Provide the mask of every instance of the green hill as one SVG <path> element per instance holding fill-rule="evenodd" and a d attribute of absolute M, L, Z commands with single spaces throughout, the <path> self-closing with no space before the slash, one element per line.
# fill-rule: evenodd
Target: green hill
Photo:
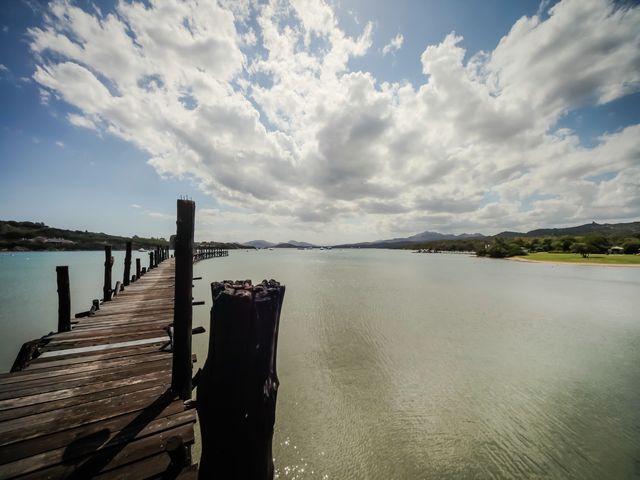
<path fill-rule="evenodd" d="M 50 227 L 40 222 L 0 221 L 0 250 L 10 250 L 14 251 L 27 250 L 100 250 L 106 245 L 110 245 L 115 249 L 124 249 L 127 241 L 131 240 L 134 249 L 143 248 L 151 249 L 157 246 L 168 246 L 168 241 L 163 238 L 148 238 L 135 236 L 131 238 L 100 233 L 77 230 L 69 230 Z"/>

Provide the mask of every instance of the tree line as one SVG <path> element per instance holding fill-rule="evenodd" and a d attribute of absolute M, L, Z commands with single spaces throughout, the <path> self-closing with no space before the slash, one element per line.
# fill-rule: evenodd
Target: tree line
<path fill-rule="evenodd" d="M 607 254 L 612 247 L 622 247 L 624 254 L 635 254 L 640 252 L 640 233 L 622 235 L 618 234 L 610 235 L 595 233 L 581 236 L 537 237 L 521 237 L 507 238 L 499 236 L 474 238 L 461 240 L 442 240 L 425 242 L 402 247 L 404 248 L 437 251 L 462 252 L 467 251 L 474 252 L 479 256 L 486 256 L 494 258 L 501 258 L 524 255 L 539 252 L 564 253 L 578 253 L 586 257 L 592 254 Z"/>

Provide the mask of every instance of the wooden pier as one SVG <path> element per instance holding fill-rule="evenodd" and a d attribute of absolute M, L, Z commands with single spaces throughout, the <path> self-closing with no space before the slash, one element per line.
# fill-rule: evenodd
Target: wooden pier
<path fill-rule="evenodd" d="M 168 327 L 173 321 L 175 261 L 172 257 L 161 263 L 107 302 L 102 303 L 94 315 L 78 319 L 71 330 L 47 336 L 38 341 L 40 354 L 20 371 L 0 376 L 0 478 L 119 478 L 197 478 L 197 466 L 191 465 L 189 446 L 194 442 L 195 410 L 171 392 L 172 357 Z"/>
<path fill-rule="evenodd" d="M 204 368 L 193 375 L 192 334 L 205 332 L 202 326 L 192 330 L 192 306 L 205 304 L 192 298 L 193 262 L 228 255 L 228 251 L 209 244 L 194 246 L 195 202 L 178 199 L 174 258 L 165 245 L 150 252 L 148 268 L 136 259 L 135 274 L 130 277 L 132 241 L 126 244 L 124 278 L 112 287 L 112 247 L 105 245 L 103 300 L 94 299 L 90 310 L 71 316 L 68 267 L 56 267 L 58 294 L 58 332 L 24 344 L 10 373 L 0 375 L 0 479 L 111 479 L 171 479 L 246 478 L 270 480 L 275 476 L 271 447 L 279 382 L 275 367 L 278 327 L 285 287 L 273 280 L 254 285 L 249 281 L 212 283 L 211 332 L 208 356 Z M 195 440 L 196 411 L 200 416 L 204 451 L 199 465 L 191 459 L 191 447 Z M 197 403 L 192 400 L 192 389 L 201 381 Z"/>

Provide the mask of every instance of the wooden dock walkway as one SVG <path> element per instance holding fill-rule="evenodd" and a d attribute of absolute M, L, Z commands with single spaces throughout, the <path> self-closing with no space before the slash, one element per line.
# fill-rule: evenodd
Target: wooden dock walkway
<path fill-rule="evenodd" d="M 196 412 L 170 391 L 172 362 L 168 329 L 174 318 L 175 260 L 170 257 L 107 302 L 103 303 L 95 315 L 77 319 L 71 330 L 43 337 L 40 347 L 41 354 L 21 371 L 0 375 L 0 478 L 38 479 L 43 478 L 109 478 L 128 479 L 151 478 L 197 478 L 197 466 L 191 464 L 190 447 L 193 443 Z"/>

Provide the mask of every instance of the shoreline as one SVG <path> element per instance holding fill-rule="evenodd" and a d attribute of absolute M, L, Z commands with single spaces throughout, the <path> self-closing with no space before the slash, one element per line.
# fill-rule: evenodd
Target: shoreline
<path fill-rule="evenodd" d="M 559 265 L 572 265 L 587 266 L 610 267 L 633 268 L 640 268 L 640 264 L 617 264 L 598 262 L 589 263 L 581 262 L 570 262 L 558 260 L 542 260 L 530 259 L 514 256 L 516 257 L 508 257 L 507 260 L 516 261 L 526 263 L 552 264 Z"/>

